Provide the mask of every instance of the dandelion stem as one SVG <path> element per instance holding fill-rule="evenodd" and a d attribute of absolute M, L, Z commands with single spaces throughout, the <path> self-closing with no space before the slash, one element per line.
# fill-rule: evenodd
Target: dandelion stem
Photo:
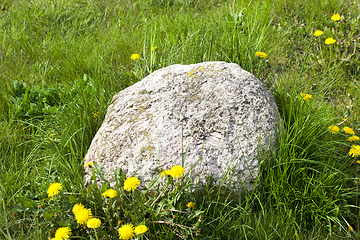
<path fill-rule="evenodd" d="M 319 44 L 321 56 L 321 60 L 323 64 L 324 62 L 323 55 L 320 41 Z"/>
<path fill-rule="evenodd" d="M 330 57 L 329 61 L 328 70 L 330 68 L 332 55 L 332 48 L 330 45 Z"/>
<path fill-rule="evenodd" d="M 180 179 L 177 179 L 177 184 L 175 193 L 176 192 L 177 193 L 178 192 L 179 184 Z"/>
<path fill-rule="evenodd" d="M 336 34 L 338 32 L 337 29 L 337 24 L 335 22 L 336 32 L 335 30 Z"/>
<path fill-rule="evenodd" d="M 97 240 L 98 240 L 98 238 L 97 234 L 96 229 L 94 229 L 95 235 Z"/>

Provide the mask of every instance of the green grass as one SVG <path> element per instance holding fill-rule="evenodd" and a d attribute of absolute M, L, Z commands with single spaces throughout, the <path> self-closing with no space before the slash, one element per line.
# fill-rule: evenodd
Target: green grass
<path fill-rule="evenodd" d="M 190 180 L 183 179 L 178 187 L 171 190 L 155 204 L 145 210 L 149 232 L 145 235 L 150 239 L 180 239 L 185 237 L 203 239 L 358 239 L 360 235 L 359 214 L 359 165 L 348 154 L 353 143 L 346 140 L 349 135 L 341 130 L 339 134 L 329 134 L 328 125 L 350 126 L 360 136 L 360 56 L 358 52 L 359 40 L 360 6 L 358 1 L 290 1 L 278 0 L 272 1 L 168 0 L 81 1 L 77 0 L 35 1 L 3 0 L 0 5 L 0 239 L 46 239 L 50 229 L 54 232 L 59 226 L 70 224 L 74 233 L 83 236 L 84 232 L 76 232 L 70 213 L 61 213 L 60 209 L 71 209 L 73 202 L 65 199 L 43 203 L 49 185 L 54 182 L 62 182 L 64 195 L 71 194 L 92 208 L 93 212 L 105 218 L 101 205 L 99 190 L 85 192 L 83 174 L 83 159 L 94 135 L 101 124 L 113 95 L 143 78 L 157 69 L 177 63 L 189 64 L 207 61 L 223 61 L 236 63 L 259 78 L 275 96 L 282 122 L 278 148 L 269 155 L 259 154 L 261 160 L 260 183 L 256 189 L 240 196 L 234 191 L 213 186 L 210 180 L 204 190 L 190 192 L 186 190 L 195 188 Z M 138 224 L 146 218 L 129 203 L 125 205 L 121 220 Z M 187 211 L 185 206 L 188 201 L 196 202 L 194 212 L 176 214 L 177 218 L 172 219 L 172 214 L 162 212 L 165 208 Z M 45 212 L 56 211 L 61 215 L 58 220 L 44 221 Z M 107 239 L 118 239 L 113 228 L 106 233 Z M 254 56 L 257 50 L 269 54 L 265 60 Z M 299 98 L 300 93 L 312 94 L 312 98 L 307 102 Z M 329 37 L 336 39 L 336 44 L 328 46 L 323 43 Z M 201 214 L 200 227 L 192 230 L 180 226 L 195 226 Z M 330 19 L 337 12 L 343 17 L 336 23 Z M 325 33 L 317 38 L 312 34 L 318 29 Z M 162 220 L 173 221 L 174 225 L 153 222 Z M 136 61 L 129 58 L 135 52 L 141 57 Z"/>

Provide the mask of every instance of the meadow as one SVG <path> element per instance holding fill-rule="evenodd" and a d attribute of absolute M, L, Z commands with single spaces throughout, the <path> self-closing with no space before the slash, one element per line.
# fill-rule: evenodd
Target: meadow
<path fill-rule="evenodd" d="M 0 8 L 0 239 L 269 239 L 360 239 L 359 209 L 360 161 L 360 4 L 358 0 L 298 0 L 294 1 L 278 0 L 121 0 L 64 0 L 44 1 L 1 0 Z M 188 173 L 183 173 L 180 166 L 156 178 L 148 188 L 138 188 L 137 180 L 125 175 L 120 169 L 116 172 L 117 186 L 110 192 L 110 185 L 84 187 L 83 171 L 85 154 L 105 115 L 113 95 L 139 81 L 155 70 L 174 64 L 191 64 L 206 61 L 222 61 L 236 63 L 256 76 L 274 95 L 282 121 L 279 142 L 276 150 L 267 155 L 259 153 L 260 171 L 259 185 L 253 190 L 240 195 L 236 190 L 214 185 L 210 180 L 204 189 L 197 190 Z M 91 167 L 101 175 L 95 162 Z"/>

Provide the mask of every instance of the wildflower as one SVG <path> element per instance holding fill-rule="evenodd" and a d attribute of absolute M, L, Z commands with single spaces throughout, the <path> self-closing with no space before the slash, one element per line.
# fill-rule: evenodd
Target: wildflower
<path fill-rule="evenodd" d="M 135 177 L 129 177 L 131 178 L 127 178 L 124 183 L 124 190 L 128 191 L 135 190 L 140 184 L 140 180 L 139 180 Z"/>
<path fill-rule="evenodd" d="M 81 210 L 86 208 L 80 203 L 76 204 L 75 204 L 72 210 L 73 214 L 75 215 Z"/>
<path fill-rule="evenodd" d="M 182 166 L 176 165 L 177 166 L 173 166 L 171 169 L 171 171 L 170 175 L 174 178 L 178 178 L 183 176 L 185 172 L 185 170 Z"/>
<path fill-rule="evenodd" d="M 166 176 L 171 175 L 171 170 L 166 170 L 160 173 L 161 176 Z"/>
<path fill-rule="evenodd" d="M 75 218 L 78 224 L 81 225 L 85 224 L 89 221 L 88 220 L 92 218 L 92 214 L 90 209 L 83 208 L 79 210 L 78 210 L 76 214 L 75 213 Z"/>
<path fill-rule="evenodd" d="M 152 51 L 156 51 L 158 47 L 156 46 L 154 47 L 152 47 Z"/>
<path fill-rule="evenodd" d="M 68 227 L 60 227 L 62 228 L 58 228 L 55 233 L 55 238 L 52 238 L 58 240 L 68 239 L 70 234 L 71 234 L 71 229 Z"/>
<path fill-rule="evenodd" d="M 335 134 L 339 132 L 340 130 L 340 128 L 338 126 L 332 125 L 328 127 L 328 131 L 329 130 L 331 134 Z"/>
<path fill-rule="evenodd" d="M 95 229 L 100 227 L 101 225 L 101 220 L 97 218 L 92 218 L 88 220 L 87 223 L 87 227 L 90 228 Z"/>
<path fill-rule="evenodd" d="M 354 135 L 355 133 L 352 128 L 346 127 L 343 128 L 344 132 L 349 134 Z"/>
<path fill-rule="evenodd" d="M 325 44 L 327 45 L 331 45 L 337 42 L 336 41 L 336 40 L 332 38 L 328 38 L 325 40 Z"/>
<path fill-rule="evenodd" d="M 59 190 L 63 189 L 62 188 L 62 184 L 60 183 L 54 183 L 50 185 L 47 191 L 48 197 L 52 198 L 54 196 L 58 194 L 59 194 Z"/>
<path fill-rule="evenodd" d="M 340 21 L 341 20 L 341 16 L 338 14 L 334 14 L 333 16 L 332 14 L 331 20 L 336 21 Z"/>
<path fill-rule="evenodd" d="M 134 228 L 132 224 L 125 224 L 127 225 L 122 225 L 118 231 L 119 235 L 119 239 L 127 240 L 134 237 Z"/>
<path fill-rule="evenodd" d="M 255 56 L 262 58 L 266 58 L 267 56 L 267 54 L 263 52 L 257 52 L 256 51 Z"/>
<path fill-rule="evenodd" d="M 323 33 L 324 32 L 320 30 L 316 30 L 318 31 L 315 31 L 314 36 L 317 36 L 315 37 L 322 35 Z"/>
<path fill-rule="evenodd" d="M 131 59 L 134 60 L 138 60 L 140 58 L 139 54 L 135 53 L 131 55 Z"/>
<path fill-rule="evenodd" d="M 349 152 L 349 156 L 356 157 L 360 155 L 360 146 L 358 145 L 352 145 L 352 146 Z"/>
<path fill-rule="evenodd" d="M 305 101 L 307 101 L 311 99 L 312 97 L 312 95 L 308 94 L 300 93 L 300 97 L 298 98 L 302 99 L 301 98 Z"/>
<path fill-rule="evenodd" d="M 354 232 L 353 227 L 349 225 L 348 224 L 348 228 L 350 232 Z"/>
<path fill-rule="evenodd" d="M 93 117 L 95 118 L 99 116 L 99 111 L 92 113 L 92 117 Z"/>
<path fill-rule="evenodd" d="M 360 139 L 358 136 L 354 135 L 352 136 L 350 136 L 347 140 L 351 142 L 359 141 Z"/>
<path fill-rule="evenodd" d="M 89 162 L 85 164 L 84 167 L 94 166 L 93 165 L 94 163 L 93 162 Z"/>
<path fill-rule="evenodd" d="M 190 207 L 190 209 L 195 207 L 195 203 L 190 202 L 186 205 L 189 209 Z"/>
<path fill-rule="evenodd" d="M 141 234 L 145 233 L 148 229 L 145 225 L 140 225 L 136 227 L 135 228 L 134 230 L 135 234 Z"/>
<path fill-rule="evenodd" d="M 102 195 L 102 196 L 106 197 L 113 198 L 117 196 L 117 192 L 116 191 L 112 189 L 109 189 L 105 191 Z"/>

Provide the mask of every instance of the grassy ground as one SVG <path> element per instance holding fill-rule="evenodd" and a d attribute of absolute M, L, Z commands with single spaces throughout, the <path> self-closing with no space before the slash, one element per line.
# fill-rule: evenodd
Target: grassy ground
<path fill-rule="evenodd" d="M 73 239 L 96 239 L 95 232 L 88 229 L 79 229 L 70 210 L 74 203 L 80 201 L 106 224 L 98 230 L 99 236 L 108 239 L 118 239 L 112 217 L 127 223 L 146 224 L 149 229 L 142 239 L 358 239 L 360 235 L 359 214 L 359 156 L 349 155 L 353 145 L 360 144 L 346 140 L 351 136 L 342 129 L 349 126 L 360 137 L 360 63 L 359 44 L 360 4 L 358 0 L 326 1 L 290 1 L 151 0 L 96 1 L 62 0 L 51 1 L 37 0 L 32 1 L 2 0 L 0 6 L 0 239 L 48 239 L 58 227 L 71 226 Z M 236 63 L 256 76 L 273 92 L 283 121 L 282 132 L 277 150 L 269 156 L 263 156 L 261 164 L 261 183 L 258 188 L 240 197 L 230 190 L 216 188 L 209 182 L 206 191 L 190 193 L 186 189 L 194 187 L 186 178 L 170 184 L 166 196 L 156 199 L 149 192 L 143 193 L 154 202 L 140 211 L 131 202 L 143 204 L 145 200 L 134 193 L 118 192 L 122 197 L 118 203 L 124 210 L 109 215 L 101 206 L 110 206 L 98 193 L 105 190 L 85 190 L 83 184 L 83 159 L 93 137 L 100 126 L 112 96 L 155 70 L 177 63 L 187 64 L 216 60 Z M 49 201 L 46 192 L 52 182 L 62 183 L 64 197 Z M 334 124 L 341 129 L 337 134 L 331 134 L 327 128 Z M 256 51 L 266 52 L 267 57 L 263 59 L 255 56 Z M 185 206 L 188 201 L 196 202 L 195 209 L 189 209 Z M 336 44 L 325 45 L 326 38 L 335 38 Z M 341 21 L 330 20 L 334 14 L 341 14 Z M 299 93 L 313 95 L 306 102 Z M 141 58 L 134 61 L 129 57 L 136 52 Z M 160 184 L 153 191 L 162 191 L 167 185 Z M 315 30 L 323 30 L 323 35 L 314 36 Z M 168 209 L 175 209 L 183 212 L 172 212 Z"/>

